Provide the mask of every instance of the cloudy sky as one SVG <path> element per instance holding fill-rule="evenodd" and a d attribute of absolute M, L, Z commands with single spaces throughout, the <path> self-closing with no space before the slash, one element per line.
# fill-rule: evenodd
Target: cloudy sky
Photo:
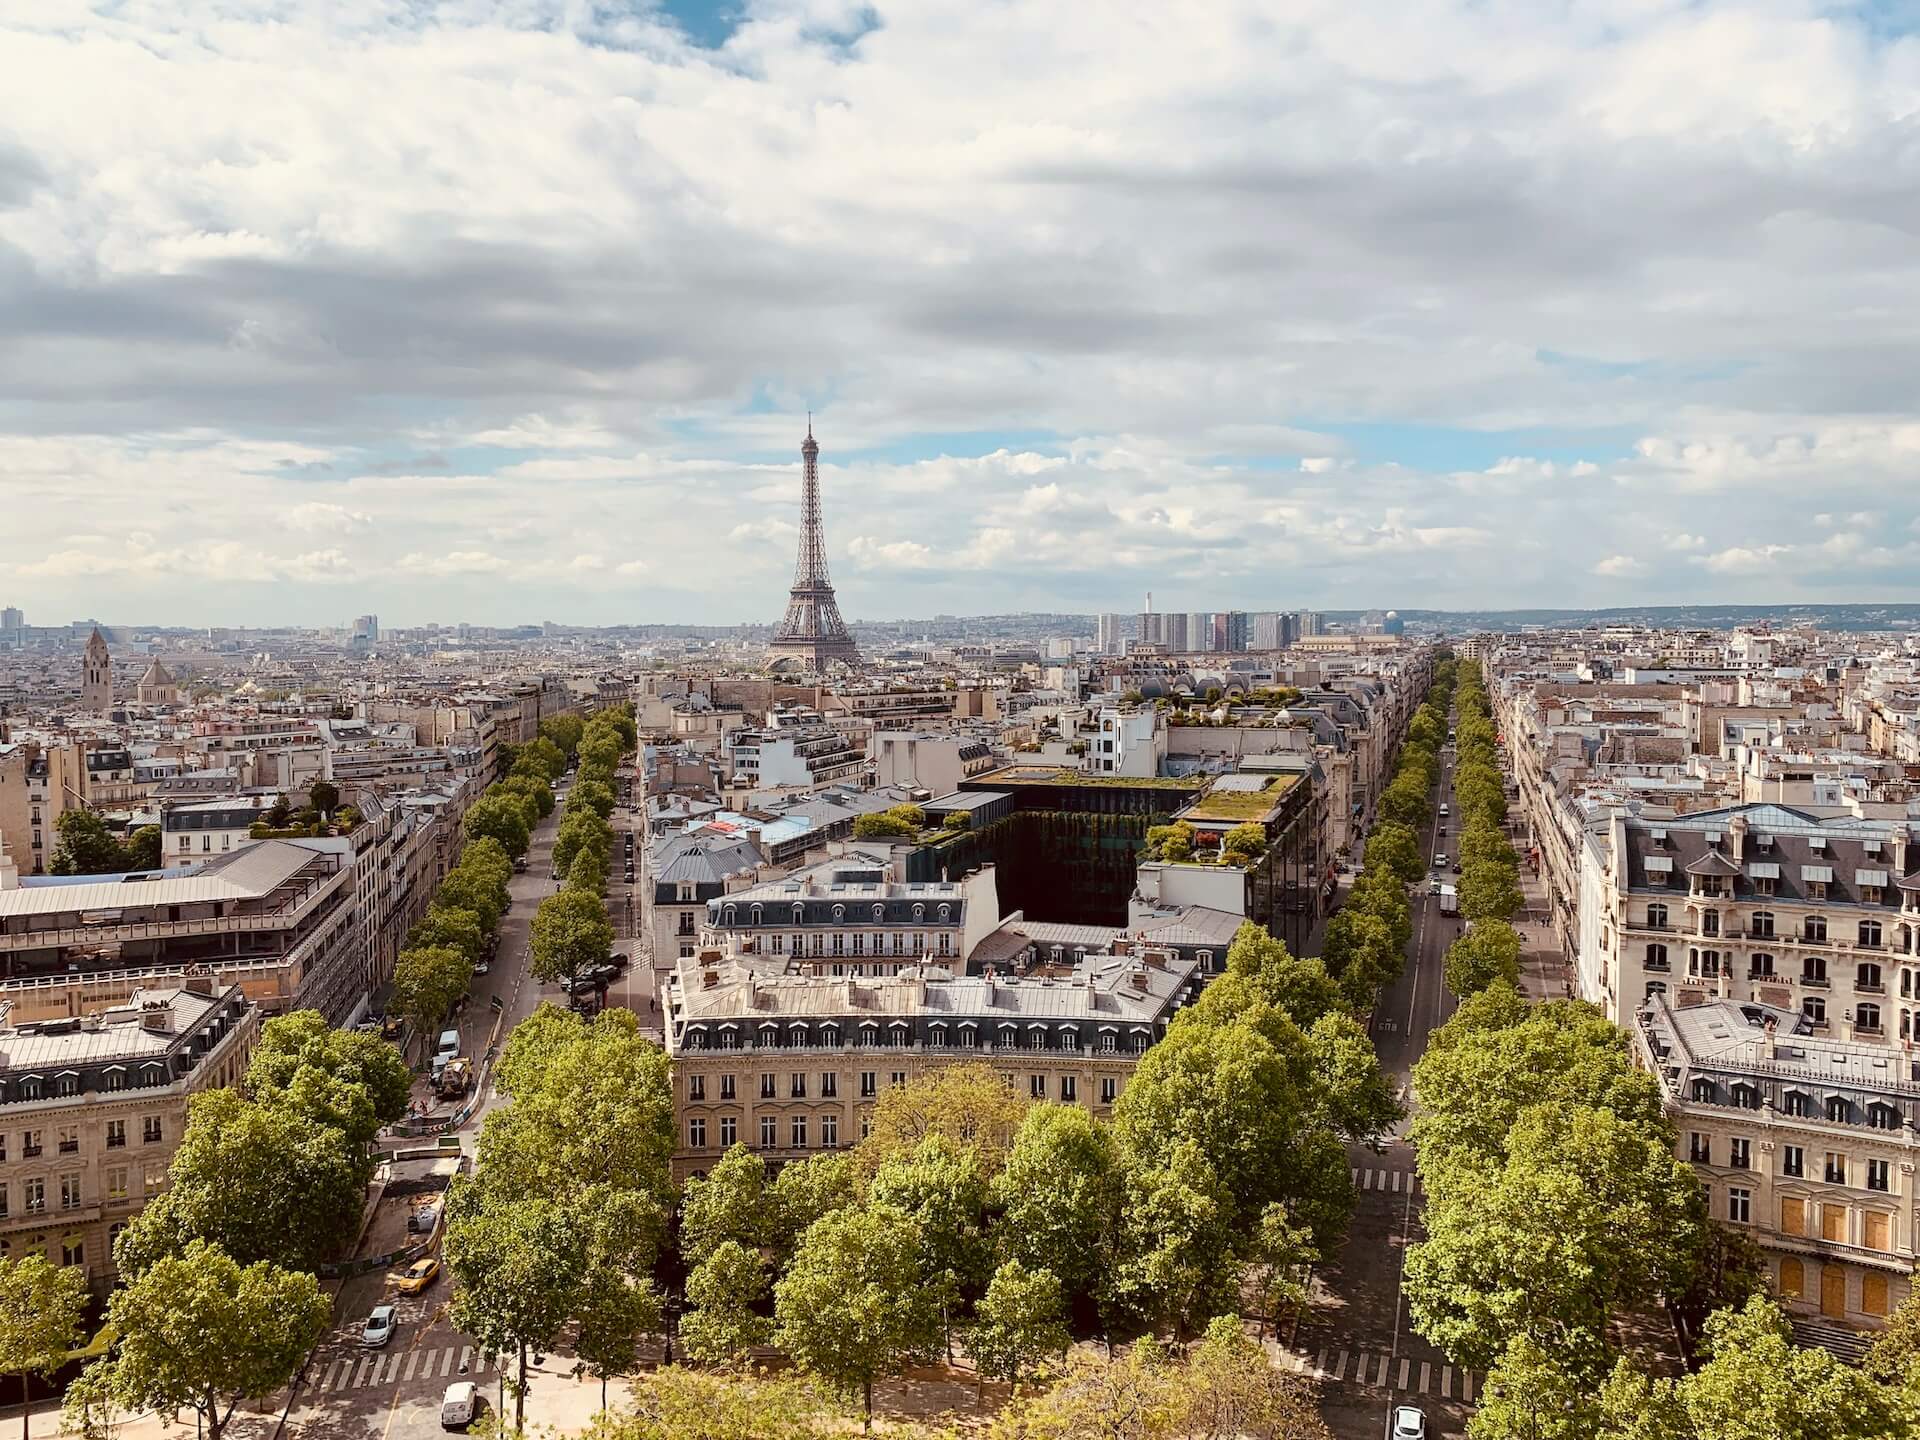
<path fill-rule="evenodd" d="M 877 618 L 1038 608 L 1165 608 L 1526 605 L 1920 598 L 1920 12 L 1908 3 L 1211 0 L 739 0 L 34 0 L 0 8 L 0 594 L 36 622 L 329 623 L 372 609 L 387 623 L 777 619 L 790 576 L 805 412 L 822 443 L 830 560 L 846 614 Z"/>

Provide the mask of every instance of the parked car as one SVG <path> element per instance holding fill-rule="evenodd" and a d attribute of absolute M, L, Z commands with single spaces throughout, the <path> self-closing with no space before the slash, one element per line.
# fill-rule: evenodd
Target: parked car
<path fill-rule="evenodd" d="M 387 1304 L 376 1307 L 371 1313 L 363 1328 L 362 1339 L 363 1346 L 374 1348 L 384 1347 L 391 1339 L 397 1326 L 397 1314 L 395 1305 Z"/>
<path fill-rule="evenodd" d="M 414 1208 L 409 1214 L 407 1226 L 409 1233 L 430 1234 L 437 1221 L 440 1207 L 438 1201 L 431 1201 Z"/>
<path fill-rule="evenodd" d="M 1398 1406 L 1393 1410 L 1388 1433 L 1389 1440 L 1426 1440 L 1427 1434 L 1426 1419 L 1423 1412 L 1413 1406 Z"/>
<path fill-rule="evenodd" d="M 1447 863 L 1447 858 L 1445 854 L 1436 854 L 1433 859 L 1432 868 L 1437 871 L 1445 870 Z"/>
<path fill-rule="evenodd" d="M 482 958 L 479 962 L 474 965 L 473 972 L 474 976 L 484 976 L 490 973 L 490 958 Z"/>
<path fill-rule="evenodd" d="M 528 862 L 526 857 L 523 855 L 513 859 L 513 868 L 516 873 L 525 873 L 528 868 Z"/>
<path fill-rule="evenodd" d="M 457 1381 L 450 1384 L 444 1392 L 440 1415 L 442 1429 L 461 1430 L 472 1424 L 478 1415 L 481 1401 L 477 1385 L 472 1381 Z"/>
<path fill-rule="evenodd" d="M 439 1274 L 441 1264 L 435 1257 L 427 1256 L 414 1262 L 395 1282 L 396 1288 L 403 1294 L 420 1294 L 430 1287 Z"/>

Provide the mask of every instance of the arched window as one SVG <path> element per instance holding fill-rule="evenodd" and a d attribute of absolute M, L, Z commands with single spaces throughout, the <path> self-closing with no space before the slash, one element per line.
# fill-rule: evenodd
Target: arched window
<path fill-rule="evenodd" d="M 1775 933 L 1775 917 L 1772 912 L 1760 911 L 1754 913 L 1750 918 L 1751 934 L 1761 938 L 1772 938 Z"/>
<path fill-rule="evenodd" d="M 1858 943 L 1862 946 L 1880 947 L 1883 940 L 1882 924 L 1877 920 L 1865 919 L 1858 923 Z"/>
<path fill-rule="evenodd" d="M 1871 962 L 1863 962 L 1858 965 L 1856 971 L 1856 987 L 1876 993 L 1882 986 L 1883 976 L 1881 966 Z"/>
<path fill-rule="evenodd" d="M 1716 937 L 1720 934 L 1720 916 L 1718 911 L 1709 910 L 1702 913 L 1700 917 L 1700 932 L 1703 936 Z"/>
<path fill-rule="evenodd" d="M 1665 904 L 1656 902 L 1651 904 L 1647 908 L 1647 914 L 1646 923 L 1649 928 L 1664 929 L 1668 923 L 1668 909 Z"/>
<path fill-rule="evenodd" d="M 792 920 L 795 925 L 801 924 L 804 920 L 804 905 L 796 901 L 792 908 Z"/>
<path fill-rule="evenodd" d="M 1856 1029 L 1869 1032 L 1877 1032 L 1881 1025 L 1881 1012 L 1878 1004 L 1867 1003 L 1856 1006 L 1855 1017 Z"/>
<path fill-rule="evenodd" d="M 1690 954 L 1690 974 L 1696 977 L 1707 978 L 1717 977 L 1720 972 L 1721 954 L 1716 950 L 1692 950 Z"/>
<path fill-rule="evenodd" d="M 729 928 L 735 927 L 737 920 L 737 907 L 731 903 L 723 907 L 722 916 L 723 925 Z"/>
<path fill-rule="evenodd" d="M 943 924 L 949 922 L 951 914 L 951 906 L 943 903 L 938 907 L 937 914 L 937 921 Z"/>
<path fill-rule="evenodd" d="M 1803 938 L 1813 941 L 1825 941 L 1827 937 L 1827 925 L 1825 917 L 1817 915 L 1806 916 L 1803 922 Z"/>
<path fill-rule="evenodd" d="M 1803 958 L 1803 981 L 1824 984 L 1827 980 L 1827 967 L 1825 958 L 1817 955 L 1810 955 Z"/>
<path fill-rule="evenodd" d="M 846 911 L 844 905 L 836 904 L 831 908 L 831 917 L 833 921 L 840 922 L 844 920 Z"/>
<path fill-rule="evenodd" d="M 1667 945 L 1656 942 L 1649 944 L 1646 948 L 1645 966 L 1648 970 L 1667 971 L 1670 967 Z"/>
<path fill-rule="evenodd" d="M 763 921 L 763 906 L 755 902 L 749 909 L 750 923 L 755 926 L 761 925 Z"/>
<path fill-rule="evenodd" d="M 1750 977 L 1758 979 L 1772 979 L 1775 975 L 1775 961 L 1773 955 L 1758 951 L 1750 956 Z"/>
<path fill-rule="evenodd" d="M 929 1043 L 934 1046 L 943 1047 L 948 1044 L 948 1029 L 944 1023 L 936 1023 L 929 1027 Z"/>
<path fill-rule="evenodd" d="M 917 923 L 924 920 L 926 908 L 923 903 L 914 903 L 911 913 L 913 921 Z"/>
<path fill-rule="evenodd" d="M 872 918 L 874 923 L 878 924 L 883 922 L 885 918 L 885 909 L 884 904 L 875 904 L 872 908 Z"/>

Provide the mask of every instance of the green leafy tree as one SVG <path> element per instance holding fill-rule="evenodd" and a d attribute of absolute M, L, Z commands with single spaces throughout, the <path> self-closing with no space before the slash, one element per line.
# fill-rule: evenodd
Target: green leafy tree
<path fill-rule="evenodd" d="M 277 796 L 272 805 L 265 811 L 264 818 L 267 824 L 274 828 L 285 828 L 291 820 L 293 813 L 291 803 L 286 795 L 282 794 Z"/>
<path fill-rule="evenodd" d="M 1512 869 L 1502 866 L 1482 864 L 1468 868 L 1461 877 L 1459 892 L 1461 913 L 1469 920 L 1478 922 L 1490 919 L 1508 921 L 1523 906 L 1523 897 Z"/>
<path fill-rule="evenodd" d="M 529 744 L 521 752 L 515 764 L 530 762 L 539 766 L 550 781 L 559 779 L 567 769 L 568 757 L 556 743 L 542 735 Z"/>
<path fill-rule="evenodd" d="M 194 1239 L 206 1239 L 243 1265 L 263 1260 L 310 1273 L 341 1252 L 357 1232 L 365 1189 L 362 1159 L 342 1130 L 316 1123 L 297 1111 L 247 1100 L 231 1089 L 215 1089 L 190 1098 L 186 1130 L 169 1166 L 169 1187 L 134 1218 L 115 1244 L 116 1265 L 123 1276 L 139 1276 L 163 1257 L 183 1252 Z"/>
<path fill-rule="evenodd" d="M 1307 1301 L 1306 1275 L 1309 1267 L 1322 1257 L 1309 1230 L 1293 1224 L 1284 1206 L 1277 1203 L 1266 1206 L 1248 1254 L 1248 1279 L 1250 1292 L 1259 1305 L 1259 1335 L 1264 1339 L 1267 1325 L 1272 1322 L 1278 1330 L 1278 1318 L 1284 1309 L 1302 1307 Z"/>
<path fill-rule="evenodd" d="M 579 1369 L 601 1380 L 601 1409 L 606 1408 L 608 1379 L 632 1371 L 640 1338 L 661 1328 L 662 1312 L 661 1296 L 652 1282 L 651 1270 L 657 1254 L 661 1216 L 650 1197 L 598 1187 L 580 1196 L 574 1207 L 587 1238 L 587 1258 L 573 1307 L 574 1347 Z"/>
<path fill-rule="evenodd" d="M 1002 1255 L 1031 1271 L 1045 1271 L 1056 1276 L 1068 1297 L 1093 1295 L 1115 1262 L 1122 1193 L 1120 1162 L 1110 1131 L 1079 1105 L 1037 1104 L 1024 1115 L 1004 1167 L 993 1183 L 993 1197 L 1001 1218 L 993 1232 Z"/>
<path fill-rule="evenodd" d="M 288 1109 L 316 1125 L 338 1128 L 362 1158 L 363 1180 L 372 1178 L 372 1146 L 378 1131 L 405 1116 L 412 1077 L 396 1050 L 381 1037 L 330 1027 L 320 1011 L 302 1010 L 268 1020 L 249 1064 L 245 1089 L 256 1100 L 272 1108 Z"/>
<path fill-rule="evenodd" d="M 1131 1166 L 1125 1173 L 1126 1192 L 1122 1221 L 1122 1259 L 1111 1286 L 1118 1311 L 1149 1332 L 1169 1327 L 1178 1338 L 1234 1305 L 1239 1274 L 1238 1198 L 1199 1142 L 1186 1137 L 1152 1161 Z"/>
<path fill-rule="evenodd" d="M 490 1184 L 459 1176 L 449 1191 L 444 1257 L 457 1282 L 452 1308 L 453 1322 L 485 1349 L 512 1359 L 516 1371 L 510 1383 L 514 1398 L 516 1432 L 524 1428 L 529 1351 L 550 1348 L 577 1311 L 585 1278 L 587 1249 L 578 1223 L 566 1207 L 547 1198 L 507 1199 Z"/>
<path fill-rule="evenodd" d="M 1496 919 L 1476 921 L 1470 930 L 1448 948 L 1445 958 L 1445 972 L 1448 986 L 1456 996 L 1470 995 L 1497 983 L 1515 986 L 1520 978 L 1521 938 L 1509 923 Z"/>
<path fill-rule="evenodd" d="M 162 849 L 163 835 L 158 825 L 148 825 L 137 828 L 130 834 L 126 843 L 124 865 L 128 871 L 155 870 L 163 867 Z"/>
<path fill-rule="evenodd" d="M 1417 831 L 1424 829 L 1431 817 L 1431 809 L 1428 799 L 1429 786 L 1418 777 L 1403 775 L 1389 783 L 1381 794 L 1380 813 L 1385 819 Z"/>
<path fill-rule="evenodd" d="M 56 846 L 50 869 L 54 875 L 76 875 L 118 873 L 126 866 L 126 854 L 99 815 L 87 809 L 71 809 L 62 813 L 55 822 Z"/>
<path fill-rule="evenodd" d="M 565 757 L 571 757 L 581 741 L 585 727 L 585 721 L 577 714 L 563 712 L 543 719 L 540 724 L 539 735 L 559 749 Z"/>
<path fill-rule="evenodd" d="M 1382 866 L 1403 883 L 1416 883 L 1426 874 L 1426 860 L 1415 832 L 1404 824 L 1384 820 L 1368 837 L 1366 843 L 1366 862 L 1369 867 Z"/>
<path fill-rule="evenodd" d="M 755 1347 L 770 1343 L 774 1323 L 756 1311 L 767 1292 L 766 1262 L 758 1251 L 731 1239 L 714 1247 L 688 1275 L 685 1292 L 690 1309 L 679 1320 L 679 1341 L 689 1357 L 709 1364 L 738 1363 Z"/>
<path fill-rule="evenodd" d="M 451 948 L 462 954 L 471 966 L 476 964 L 486 955 L 486 933 L 478 916 L 472 911 L 436 904 L 429 908 L 424 918 L 409 931 L 405 939 L 406 949 Z"/>
<path fill-rule="evenodd" d="M 519 797 L 524 802 L 531 802 L 537 821 L 551 815 L 557 804 L 550 782 L 538 774 L 532 773 L 532 766 L 525 772 L 515 772 L 491 788 L 498 793 Z"/>
<path fill-rule="evenodd" d="M 568 798 L 568 806 L 570 811 L 575 807 L 590 810 L 604 821 L 611 815 L 615 802 L 614 792 L 606 784 L 592 780 L 580 780 L 575 784 Z"/>
<path fill-rule="evenodd" d="M 590 863 L 605 869 L 611 845 L 611 832 L 606 822 L 589 810 L 574 811 L 570 809 L 557 830 L 553 850 L 554 866 L 563 874 L 568 874 L 583 855 L 591 857 Z"/>
<path fill-rule="evenodd" d="M 941 1066 L 885 1091 L 872 1111 L 870 1132 L 855 1152 L 858 1164 L 871 1176 L 893 1155 L 917 1151 L 926 1140 L 937 1135 L 958 1142 L 970 1152 L 982 1177 L 989 1181 L 1000 1168 L 1029 1104 L 1001 1074 L 987 1064 Z"/>
<path fill-rule="evenodd" d="M 0 1374 L 21 1376 L 23 1440 L 29 1433 L 29 1381 L 34 1374 L 50 1376 L 64 1365 L 67 1353 L 80 1344 L 89 1295 L 84 1269 L 55 1266 L 39 1253 L 29 1251 L 17 1259 L 0 1257 Z"/>
<path fill-rule="evenodd" d="M 922 1286 L 919 1229 L 909 1217 L 889 1207 L 875 1206 L 862 1210 L 837 1210 L 816 1221 L 803 1236 L 790 1268 L 774 1289 L 778 1344 L 801 1366 L 844 1396 L 861 1400 L 866 1430 L 871 1431 L 873 1384 L 918 1357 L 931 1357 L 941 1342 L 938 1300 Z"/>
<path fill-rule="evenodd" d="M 1267 836 L 1263 826 L 1253 823 L 1246 823 L 1230 828 L 1223 837 L 1221 843 L 1223 852 L 1232 852 L 1254 857 L 1261 855 L 1267 847 Z"/>
<path fill-rule="evenodd" d="M 444 907 L 468 911 L 476 917 L 484 935 L 493 935 L 510 903 L 506 893 L 487 872 L 462 866 L 449 872 L 435 897 L 435 903 Z"/>
<path fill-rule="evenodd" d="M 550 983 L 561 979 L 571 983 L 583 968 L 606 959 L 611 952 L 614 935 L 603 904 L 597 896 L 567 887 L 540 902 L 530 926 L 529 969 L 535 979 Z"/>
<path fill-rule="evenodd" d="M 409 1022 L 416 1032 L 424 1036 L 434 1036 L 459 999 L 469 991 L 475 967 L 462 951 L 448 946 L 428 946 L 403 950 L 396 960 L 389 1009 Z"/>
<path fill-rule="evenodd" d="M 817 1153 L 804 1161 L 788 1163 L 781 1168 L 770 1190 L 769 1222 L 776 1268 L 784 1269 L 810 1226 L 824 1216 L 853 1206 L 858 1200 L 857 1174 L 852 1156 L 844 1154 Z"/>
<path fill-rule="evenodd" d="M 896 1209 L 913 1219 L 919 1237 L 923 1284 L 937 1299 L 942 1313 L 942 1327 L 950 1342 L 952 1317 L 962 1300 L 981 1293 L 994 1264 L 986 1230 L 988 1182 L 969 1146 L 940 1133 L 923 1140 L 913 1151 L 895 1153 L 877 1168 L 868 1188 L 868 1202 Z"/>
<path fill-rule="evenodd" d="M 606 885 L 605 859 L 591 852 L 583 850 L 574 857 L 566 872 L 565 885 L 568 889 L 590 895 L 598 899 L 603 899 Z"/>
<path fill-rule="evenodd" d="M 1014 1385 L 1033 1374 L 1047 1358 L 1064 1354 L 1072 1340 L 1065 1322 L 1061 1285 L 1055 1276 L 1047 1270 L 1029 1270 L 1017 1260 L 1006 1261 L 995 1271 L 978 1306 L 975 1320 L 966 1330 L 966 1345 L 981 1377 L 1002 1380 Z"/>
<path fill-rule="evenodd" d="M 884 811 L 857 816 L 853 831 L 855 839 L 869 839 L 903 837 L 911 837 L 919 833 L 917 828 L 889 812 Z"/>
<path fill-rule="evenodd" d="M 1469 1440 L 1593 1440 L 1599 1432 L 1600 1419 L 1593 1386 L 1523 1334 L 1511 1340 L 1486 1378 L 1478 1404 L 1468 1426 Z"/>
<path fill-rule="evenodd" d="M 464 832 L 470 840 L 494 839 L 513 858 L 525 855 L 530 843 L 530 828 L 520 796 L 490 791 L 468 808 L 464 823 Z"/>
<path fill-rule="evenodd" d="M 694 1371 L 670 1367 L 637 1377 L 627 1406 L 621 1412 L 603 1412 L 584 1435 L 582 1440 L 821 1440 L 839 1416 L 808 1377 L 798 1375 L 738 1374 Z"/>
<path fill-rule="evenodd" d="M 683 1190 L 678 1234 L 681 1255 L 690 1268 L 701 1264 L 724 1244 L 734 1243 L 757 1252 L 772 1241 L 774 1229 L 765 1166 L 760 1156 L 743 1144 L 736 1144 L 702 1177 L 689 1178 Z"/>
<path fill-rule="evenodd" d="M 1198 1440 L 1226 1440 L 1230 1437 L 1263 1437 L 1267 1440 L 1331 1440 L 1311 1387 L 1299 1377 L 1274 1368 L 1264 1348 L 1246 1335 L 1237 1317 L 1226 1315 L 1212 1320 L 1202 1340 L 1188 1353 L 1178 1392 L 1180 1399 L 1173 1434 Z"/>
<path fill-rule="evenodd" d="M 337 787 L 325 779 L 313 782 L 308 791 L 308 800 L 311 807 L 322 816 L 330 818 L 340 805 L 340 793 Z"/>
<path fill-rule="evenodd" d="M 196 1240 L 177 1256 L 164 1257 L 110 1298 L 108 1320 L 116 1336 L 114 1352 L 105 1362 L 108 1386 L 126 1408 L 171 1411 L 190 1405 L 203 1417 L 210 1440 L 218 1440 L 238 1398 L 267 1396 L 288 1382 L 329 1324 L 330 1305 L 314 1277 L 259 1261 L 244 1268 L 214 1245 Z"/>

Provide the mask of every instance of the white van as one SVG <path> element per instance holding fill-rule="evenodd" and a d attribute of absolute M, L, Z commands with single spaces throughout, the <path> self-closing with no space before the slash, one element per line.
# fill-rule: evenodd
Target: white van
<path fill-rule="evenodd" d="M 447 1029 L 440 1034 L 432 1061 L 432 1073 L 436 1079 L 449 1061 L 459 1055 L 460 1045 L 460 1032 L 456 1029 Z"/>
<path fill-rule="evenodd" d="M 448 1386 L 444 1392 L 440 1418 L 441 1426 L 446 1429 L 463 1429 L 476 1419 L 479 1408 L 479 1398 L 477 1386 L 473 1381 L 456 1381 Z"/>

